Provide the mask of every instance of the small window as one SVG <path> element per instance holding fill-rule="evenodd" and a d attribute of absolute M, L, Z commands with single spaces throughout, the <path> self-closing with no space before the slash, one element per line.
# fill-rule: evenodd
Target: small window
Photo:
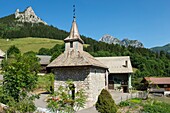
<path fill-rule="evenodd" d="M 125 61 L 125 66 L 128 67 L 128 61 Z"/>
<path fill-rule="evenodd" d="M 73 42 L 70 42 L 70 48 L 73 48 Z"/>
<path fill-rule="evenodd" d="M 169 86 L 165 85 L 164 84 L 164 88 L 167 88 Z"/>

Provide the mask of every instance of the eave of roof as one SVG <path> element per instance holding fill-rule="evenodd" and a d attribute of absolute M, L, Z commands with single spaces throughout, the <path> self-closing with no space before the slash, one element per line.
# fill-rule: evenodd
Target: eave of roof
<path fill-rule="evenodd" d="M 170 84 L 170 77 L 143 77 L 145 78 L 141 81 L 145 80 L 150 84 Z"/>
<path fill-rule="evenodd" d="M 70 51 L 66 52 L 66 51 L 59 56 L 46 67 L 49 68 L 57 68 L 61 67 L 59 68 L 66 67 L 71 67 L 86 66 L 93 66 L 102 68 L 107 69 L 109 69 L 106 66 L 97 60 L 92 57 L 94 56 L 92 56 L 88 53 L 83 51 L 79 52 L 81 51 L 75 51 L 74 50 Z"/>

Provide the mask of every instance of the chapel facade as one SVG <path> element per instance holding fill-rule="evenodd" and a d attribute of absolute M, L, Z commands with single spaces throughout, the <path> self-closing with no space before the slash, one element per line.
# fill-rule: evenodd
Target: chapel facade
<path fill-rule="evenodd" d="M 54 60 L 46 67 L 51 70 L 52 70 L 55 75 L 54 91 L 55 90 L 57 90 L 60 85 L 64 85 L 67 80 L 72 80 L 74 84 L 75 90 L 76 91 L 82 89 L 84 90 L 87 97 L 85 108 L 87 108 L 92 106 L 96 103 L 99 93 L 100 95 L 101 90 L 107 88 L 108 86 L 108 68 L 88 53 L 84 51 L 83 50 L 83 46 L 84 42 L 81 38 L 78 29 L 75 18 L 74 18 L 70 32 L 70 35 L 66 38 L 64 39 L 65 45 L 65 51 Z"/>

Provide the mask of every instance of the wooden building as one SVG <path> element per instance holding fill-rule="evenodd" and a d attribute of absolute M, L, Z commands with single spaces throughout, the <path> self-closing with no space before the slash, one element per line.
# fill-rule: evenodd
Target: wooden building
<path fill-rule="evenodd" d="M 152 93 L 163 93 L 165 95 L 170 94 L 170 77 L 144 77 L 142 81 L 140 82 L 143 83 L 144 83 L 144 85 L 149 92 Z"/>
<path fill-rule="evenodd" d="M 36 58 L 37 56 L 40 60 L 41 69 L 40 72 L 42 74 L 48 73 L 47 72 L 46 68 L 47 66 L 50 62 L 51 56 L 45 55 L 36 55 Z"/>

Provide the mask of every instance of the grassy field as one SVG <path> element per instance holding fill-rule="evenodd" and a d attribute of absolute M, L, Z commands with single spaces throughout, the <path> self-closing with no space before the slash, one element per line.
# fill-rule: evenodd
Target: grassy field
<path fill-rule="evenodd" d="M 168 101 L 164 102 L 166 101 L 162 101 L 162 99 L 158 100 L 159 99 L 153 99 L 149 98 L 146 100 L 144 100 L 136 98 L 135 99 L 131 99 L 126 101 L 121 102 L 118 107 L 119 107 L 119 109 L 117 113 L 170 113 L 170 107 L 169 107 L 170 105 Z"/>
<path fill-rule="evenodd" d="M 166 97 L 162 96 L 164 97 L 159 97 L 156 96 L 152 98 L 156 100 L 157 100 L 170 104 L 170 97 Z"/>
<path fill-rule="evenodd" d="M 29 52 L 27 51 L 32 51 L 37 52 L 40 48 L 44 47 L 42 48 L 51 48 L 55 45 L 57 44 L 61 44 L 65 43 L 61 40 L 57 40 L 44 38 L 35 38 L 29 37 L 27 38 L 23 38 L 15 39 L 7 41 L 4 39 L 0 39 L 0 48 L 1 50 L 6 51 L 10 46 L 14 45 L 20 49 L 22 53 Z"/>

